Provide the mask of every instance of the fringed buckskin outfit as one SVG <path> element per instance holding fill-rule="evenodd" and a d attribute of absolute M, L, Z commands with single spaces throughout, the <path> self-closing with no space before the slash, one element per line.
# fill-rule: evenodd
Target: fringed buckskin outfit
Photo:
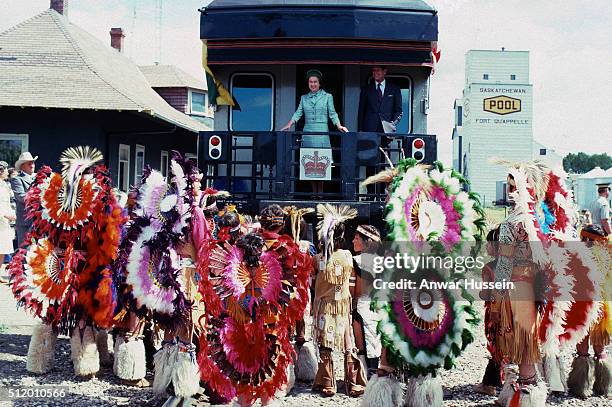
<path fill-rule="evenodd" d="M 351 321 L 351 306 L 352 300 L 349 286 L 353 267 L 352 255 L 349 251 L 340 249 L 334 250 L 334 239 L 338 238 L 336 230 L 343 222 L 356 216 L 356 211 L 345 206 L 338 208 L 331 205 L 320 205 L 316 207 L 321 219 L 318 226 L 319 238 L 324 246 L 324 251 L 314 259 L 316 273 L 314 298 L 313 303 L 313 338 L 319 349 L 320 359 L 312 390 L 320 391 L 325 397 L 333 395 L 336 391 L 336 385 L 332 355 L 332 351 L 342 351 L 344 355 L 344 367 L 346 391 L 349 396 L 356 397 L 364 393 L 366 381 L 364 368 L 358 358 L 353 345 Z"/>
<path fill-rule="evenodd" d="M 351 304 L 352 300 L 349 289 L 350 276 L 353 270 L 351 253 L 346 250 L 337 250 L 331 256 L 325 264 L 322 253 L 316 256 L 314 262 L 316 271 L 315 290 L 315 298 L 313 304 L 313 337 L 319 346 L 339 351 L 345 351 L 345 331 L 350 324 Z"/>
<path fill-rule="evenodd" d="M 495 271 L 495 282 L 512 281 L 516 289 L 502 293 L 500 315 L 502 328 L 497 341 L 498 353 L 502 358 L 516 364 L 527 363 L 537 365 L 541 360 L 538 335 L 539 317 L 534 298 L 534 281 L 536 277 L 536 267 L 531 260 L 532 257 L 527 234 L 521 224 L 518 216 L 512 212 L 500 226 L 499 241 L 499 256 Z"/>

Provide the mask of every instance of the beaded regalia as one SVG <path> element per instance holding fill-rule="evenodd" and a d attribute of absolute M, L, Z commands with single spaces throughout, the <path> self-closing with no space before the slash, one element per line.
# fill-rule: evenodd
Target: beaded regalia
<path fill-rule="evenodd" d="M 98 150 L 88 147 L 68 148 L 60 158 L 62 173 L 53 173 L 50 167 L 44 166 L 37 174 L 34 182 L 26 197 L 27 217 L 33 220 L 33 225 L 23 244 L 8 266 L 13 292 L 18 302 L 48 325 L 68 334 L 80 319 L 91 320 L 100 327 L 106 328 L 111 326 L 117 301 L 116 282 L 106 267 L 116 258 L 121 227 L 125 219 L 113 193 L 110 176 L 104 165 L 94 165 L 104 158 Z"/>
<path fill-rule="evenodd" d="M 198 264 L 198 271 L 201 277 L 199 290 L 207 312 L 206 332 L 200 336 L 200 348 L 198 358 L 202 380 L 213 390 L 228 400 L 236 396 L 242 405 L 252 404 L 257 399 L 270 400 L 287 381 L 287 369 L 296 354 L 289 338 L 289 329 L 303 313 L 308 299 L 307 295 L 309 271 L 306 258 L 292 239 L 285 235 L 269 234 L 265 237 L 252 233 L 241 238 L 234 244 L 230 244 L 230 240 L 218 240 L 212 242 Z"/>
<path fill-rule="evenodd" d="M 455 360 L 473 339 L 473 330 L 478 321 L 477 315 L 472 305 L 473 297 L 464 289 L 434 289 L 426 288 L 375 292 L 372 308 L 377 311 L 381 319 L 378 328 L 385 349 L 379 372 L 387 376 L 375 375 L 368 384 L 363 406 L 375 405 L 378 398 L 388 385 L 393 391 L 386 391 L 390 405 L 399 404 L 399 390 L 396 379 L 407 380 L 406 399 L 411 406 L 442 405 L 442 388 L 436 376 L 439 368 L 452 369 Z M 437 163 L 431 168 L 418 164 L 413 160 L 404 160 L 395 168 L 368 179 L 365 183 L 384 182 L 391 184 L 385 218 L 389 232 L 388 237 L 395 252 L 407 252 L 416 255 L 424 251 L 430 254 L 443 256 L 457 254 L 469 248 L 465 242 L 481 241 L 484 227 L 484 214 L 477 195 L 463 191 L 466 180 L 456 172 Z M 456 272 L 421 266 L 411 277 L 413 281 L 446 282 L 464 277 Z M 393 271 L 386 278 L 392 278 Z"/>
<path fill-rule="evenodd" d="M 114 272 L 123 283 L 124 289 L 125 305 L 139 316 L 151 315 L 153 320 L 168 328 L 174 328 L 186 324 L 191 305 L 185 294 L 180 280 L 181 263 L 178 251 L 180 246 L 189 239 L 191 227 L 190 223 L 193 200 L 192 186 L 196 171 L 193 163 L 174 151 L 167 181 L 159 171 L 147 169 L 144 174 L 140 185 L 136 190 L 136 202 L 119 249 L 119 259 L 114 265 Z"/>

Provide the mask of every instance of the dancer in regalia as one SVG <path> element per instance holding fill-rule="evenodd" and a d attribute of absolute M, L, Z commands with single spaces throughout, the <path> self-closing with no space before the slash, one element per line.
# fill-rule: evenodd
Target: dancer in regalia
<path fill-rule="evenodd" d="M 371 261 L 372 257 L 377 255 L 381 244 L 380 232 L 373 225 L 359 225 L 356 230 L 353 241 L 354 259 L 354 283 L 352 287 L 353 306 L 352 323 L 355 340 L 359 358 L 363 366 L 367 367 L 369 373 L 377 369 L 382 349 L 380 336 L 377 332 L 378 315 L 370 309 L 371 299 L 370 292 L 374 278 Z"/>
<path fill-rule="evenodd" d="M 196 248 L 207 238 L 206 225 L 201 211 L 195 210 L 194 196 L 199 180 L 197 168 L 186 158 L 173 151 L 168 182 L 158 171 L 147 169 L 135 198 L 136 204 L 121 245 L 119 259 L 115 264 L 115 271 L 123 280 L 125 289 L 124 299 L 126 310 L 133 313 L 142 320 L 148 318 L 164 329 L 165 337 L 162 347 L 154 356 L 155 370 L 153 389 L 158 396 L 170 396 L 168 403 L 188 399 L 199 390 L 198 370 L 195 361 L 195 347 L 192 342 L 193 322 L 192 310 L 195 291 L 194 272 L 198 254 Z M 142 368 L 135 372 L 119 372 L 119 377 L 135 380 L 137 372 L 142 375 Z M 144 347 L 136 331 L 133 346 L 144 353 Z M 140 366 L 145 362 L 138 359 Z"/>
<path fill-rule="evenodd" d="M 307 316 L 310 316 L 310 311 L 312 304 L 312 299 L 311 292 L 313 275 L 311 274 L 308 282 L 309 288 L 308 293 L 308 300 L 305 312 L 296 322 L 295 331 L 295 343 L 297 355 L 297 359 L 295 363 L 295 375 L 297 380 L 312 383 L 315 377 L 317 369 L 317 360 L 316 347 L 312 340 L 307 342 L 306 337 Z M 316 255 L 316 250 L 312 242 L 306 239 L 307 233 L 307 225 L 303 217 L 314 212 L 314 208 L 303 208 L 299 209 L 294 206 L 282 208 L 286 214 L 286 221 L 285 232 L 291 236 L 298 246 L 308 264 L 305 266 L 312 271 L 313 265 L 313 256 Z"/>
<path fill-rule="evenodd" d="M 328 204 L 319 204 L 316 209 L 320 220 L 317 226 L 319 240 L 323 251 L 315 257 L 315 290 L 313 304 L 313 337 L 319 348 L 319 365 L 312 389 L 327 397 L 333 396 L 337 391 L 332 354 L 334 350 L 344 352 L 345 390 L 350 397 L 357 397 L 363 394 L 366 382 L 364 367 L 357 356 L 352 333 L 350 279 L 353 272 L 353 264 L 352 253 L 341 248 L 344 243 L 345 222 L 357 216 L 357 210 L 344 205 L 339 207 Z"/>
<path fill-rule="evenodd" d="M 612 325 L 612 246 L 604 228 L 609 227 L 611 215 L 608 202 L 610 188 L 608 183 L 598 185 L 599 198 L 590 205 L 598 222 L 595 226 L 589 222 L 581 229 L 581 238 L 589 248 L 594 257 L 598 273 L 602 278 L 597 300 L 599 313 L 595 322 L 590 328 L 589 333 L 576 347 L 577 355 L 572 364 L 572 369 L 568 378 L 569 392 L 579 398 L 586 398 L 593 395 L 608 397 L 612 394 L 612 363 L 605 348 L 611 343 Z M 589 354 L 589 345 L 592 345 L 594 355 L 592 359 Z"/>
<path fill-rule="evenodd" d="M 33 225 L 25 240 L 8 267 L 13 292 L 19 303 L 43 321 L 34 328 L 28 352 L 27 371 L 40 374 L 48 372 L 53 366 L 55 341 L 58 333 L 71 335 L 71 355 L 76 375 L 85 378 L 94 376 L 99 370 L 99 355 L 95 339 L 97 328 L 108 328 L 112 326 L 117 297 L 116 289 L 117 284 L 107 266 L 116 258 L 121 226 L 125 219 L 112 191 L 110 176 L 103 165 L 95 165 L 104 158 L 98 150 L 88 147 L 67 148 L 60 157 L 62 168 L 61 174 L 52 172 L 51 168 L 45 166 L 39 171 L 26 199 L 27 217 L 33 220 Z"/>
<path fill-rule="evenodd" d="M 464 278 L 457 270 L 441 270 L 431 267 L 421 267 L 413 274 L 417 289 L 382 291 L 374 293 L 373 309 L 377 310 L 380 318 L 379 331 L 382 337 L 383 348 L 377 373 L 369 380 L 362 403 L 364 407 L 388 406 L 441 407 L 443 395 L 438 370 L 452 368 L 456 357 L 473 341 L 473 329 L 478 322 L 471 295 L 463 289 L 452 290 L 421 288 L 421 281 L 451 281 Z M 475 194 L 464 192 L 461 188 L 466 181 L 457 173 L 437 163 L 433 168 L 418 165 L 413 159 L 401 161 L 397 167 L 385 171 L 366 180 L 365 184 L 384 182 L 390 185 L 390 195 L 387 206 L 386 219 L 394 253 L 408 253 L 418 257 L 424 250 L 441 257 L 461 253 L 463 242 L 481 240 L 484 227 L 484 213 Z M 402 400 L 401 380 L 407 383 L 404 399 Z M 381 278 L 393 278 L 386 274 Z"/>
<path fill-rule="evenodd" d="M 277 204 L 261 212 L 262 234 L 250 233 L 240 238 L 232 245 L 229 240 L 218 240 L 208 246 L 208 254 L 202 257 L 207 261 L 199 262 L 198 267 L 201 277 L 199 289 L 207 311 L 206 330 L 200 337 L 200 347 L 198 357 L 201 377 L 210 389 L 226 399 L 236 398 L 236 402 L 241 406 L 250 406 L 260 398 L 262 405 L 273 405 L 278 392 L 287 384 L 289 367 L 293 361 L 295 353 L 289 337 L 289 331 L 304 311 L 307 299 L 309 269 L 303 255 L 291 237 L 279 234 L 284 222 L 284 213 Z"/>
<path fill-rule="evenodd" d="M 572 194 L 565 186 L 562 174 L 552 170 L 544 162 L 512 163 L 500 162 L 508 167 L 508 189 L 512 206 L 506 219 L 500 224 L 499 241 L 499 254 L 494 273 L 496 282 L 513 281 L 514 290 L 494 290 L 495 301 L 500 303 L 500 332 L 497 343 L 504 367 L 505 381 L 497 403 L 504 406 L 545 406 L 547 390 L 563 392 L 567 389 L 559 355 L 562 349 L 572 347 L 584 337 L 597 314 L 597 306 L 594 300 L 598 280 L 592 257 L 585 249 L 570 243 L 578 236 L 573 226 L 576 215 Z M 536 367 L 542 361 L 544 379 L 538 373 Z M 544 292 L 537 287 L 547 287 Z"/>
<path fill-rule="evenodd" d="M 491 289 L 480 291 L 479 296 L 484 302 L 485 309 L 484 314 L 484 326 L 485 336 L 487 340 L 487 349 L 490 353 L 490 357 L 487 364 L 482 381 L 478 385 L 474 386 L 474 390 L 478 393 L 491 396 L 495 396 L 497 392 L 496 388 L 501 386 L 501 368 L 500 364 L 502 359 L 499 355 L 499 350 L 497 346 L 497 339 L 500 329 L 499 319 L 500 311 L 500 303 L 494 300 Z M 499 225 L 491 229 L 487 234 L 487 245 L 486 250 L 488 255 L 495 258 L 485 265 L 482 271 L 482 282 L 494 282 L 494 272 L 497 261 L 497 251 L 499 236 Z"/>

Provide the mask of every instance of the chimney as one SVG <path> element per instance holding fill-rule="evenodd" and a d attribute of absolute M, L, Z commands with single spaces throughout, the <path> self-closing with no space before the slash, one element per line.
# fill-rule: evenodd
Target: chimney
<path fill-rule="evenodd" d="M 110 32 L 111 40 L 111 47 L 115 49 L 120 52 L 123 52 L 123 40 L 125 36 L 123 32 L 122 28 L 111 28 Z"/>
<path fill-rule="evenodd" d="M 50 0 L 50 8 L 67 17 L 68 15 L 68 6 L 69 0 Z"/>

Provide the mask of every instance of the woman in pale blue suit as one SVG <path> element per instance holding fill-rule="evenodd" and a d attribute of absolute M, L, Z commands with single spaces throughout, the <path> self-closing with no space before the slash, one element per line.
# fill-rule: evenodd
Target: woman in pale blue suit
<path fill-rule="evenodd" d="M 299 106 L 289 122 L 280 131 L 289 130 L 303 115 L 305 119 L 304 132 L 329 132 L 328 120 L 331 120 L 338 130 L 344 132 L 348 132 L 347 128 L 341 125 L 338 115 L 335 110 L 332 95 L 320 88 L 322 76 L 321 72 L 317 70 L 309 70 L 307 75 L 310 92 L 301 96 Z M 329 136 L 325 134 L 319 135 L 303 135 L 301 147 L 306 148 L 331 148 Z"/>
<path fill-rule="evenodd" d="M 335 110 L 332 95 L 321 89 L 321 85 L 322 73 L 317 70 L 308 70 L 307 77 L 310 91 L 307 95 L 302 95 L 300 101 L 298 108 L 290 120 L 280 131 L 289 130 L 303 115 L 305 120 L 303 132 L 322 132 L 326 134 L 306 134 L 302 136 L 301 148 L 331 148 L 329 135 L 328 120 L 331 120 L 338 130 L 342 132 L 348 132 L 347 128 L 341 125 L 338 115 Z M 323 193 L 323 181 L 311 181 L 312 192 L 316 194 Z M 314 197 L 320 197 L 319 194 Z"/>

